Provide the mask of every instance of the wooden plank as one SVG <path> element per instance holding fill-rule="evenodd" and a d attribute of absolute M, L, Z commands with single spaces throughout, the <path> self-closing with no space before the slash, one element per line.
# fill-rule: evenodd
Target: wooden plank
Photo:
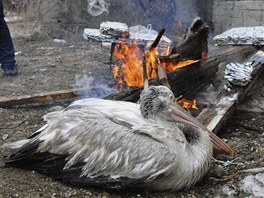
<path fill-rule="evenodd" d="M 250 90 L 253 87 L 264 72 L 264 68 L 262 64 L 258 63 L 255 70 L 253 75 L 254 77 L 253 79 L 247 86 L 243 87 L 234 87 L 233 91 L 228 91 L 224 90 L 220 93 L 209 103 L 208 107 L 203 110 L 197 117 L 196 119 L 199 121 L 210 130 L 215 132 L 216 133 L 218 132 L 220 128 L 235 110 L 238 103 L 242 101 Z"/>
<path fill-rule="evenodd" d="M 211 50 L 210 53 L 210 54 L 214 54 L 212 56 L 217 58 L 219 61 L 220 62 L 231 62 L 244 60 L 256 52 L 257 52 L 257 48 L 256 47 L 247 45 L 248 46 L 237 46 L 219 47 L 221 48 L 217 47 L 216 48 Z"/>
<path fill-rule="evenodd" d="M 77 93 L 82 91 L 82 89 L 74 88 L 76 89 L 64 90 L 48 92 L 37 94 L 31 95 L 27 95 L 15 97 L 10 98 L 0 97 L 0 107 L 11 107 L 19 105 L 29 104 L 36 103 L 40 103 L 51 102 L 56 100 L 72 98 L 77 96 Z"/>

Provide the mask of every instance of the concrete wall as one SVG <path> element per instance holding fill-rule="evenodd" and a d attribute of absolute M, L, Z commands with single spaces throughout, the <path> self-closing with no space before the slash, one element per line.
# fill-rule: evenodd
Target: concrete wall
<path fill-rule="evenodd" d="M 215 35 L 223 32 L 224 31 L 233 27 L 250 26 L 263 26 L 264 24 L 264 0 L 233 0 L 229 1 L 225 0 L 214 0 L 212 17 L 212 21 L 214 25 L 214 33 Z"/>

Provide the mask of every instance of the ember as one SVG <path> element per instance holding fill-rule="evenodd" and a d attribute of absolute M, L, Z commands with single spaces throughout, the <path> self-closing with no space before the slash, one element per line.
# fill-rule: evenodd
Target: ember
<path fill-rule="evenodd" d="M 124 42 L 117 44 L 113 53 L 113 56 L 119 59 L 118 64 L 114 65 L 113 70 L 114 79 L 115 78 L 119 84 L 125 83 L 126 86 L 143 86 L 144 81 L 143 72 L 142 56 L 142 52 L 136 43 L 137 42 L 132 42 L 128 44 Z M 157 64 L 159 64 L 163 67 L 166 72 L 169 72 L 186 66 L 199 61 L 200 60 L 190 60 L 182 61 L 174 63 L 168 62 L 161 62 L 158 57 L 159 54 L 168 55 L 171 49 L 167 48 L 162 52 L 160 52 L 155 48 L 147 51 L 145 56 L 146 60 L 146 65 L 147 75 L 148 79 L 155 78 L 157 75 L 156 71 L 157 69 Z"/>

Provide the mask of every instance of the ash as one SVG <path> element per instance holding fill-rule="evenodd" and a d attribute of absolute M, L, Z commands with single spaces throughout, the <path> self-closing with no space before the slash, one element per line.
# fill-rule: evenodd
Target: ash
<path fill-rule="evenodd" d="M 247 197 L 249 198 L 254 197 L 264 197 L 264 173 L 259 173 L 256 175 L 251 175 L 244 178 L 241 182 L 241 190 L 245 192 L 251 194 Z"/>

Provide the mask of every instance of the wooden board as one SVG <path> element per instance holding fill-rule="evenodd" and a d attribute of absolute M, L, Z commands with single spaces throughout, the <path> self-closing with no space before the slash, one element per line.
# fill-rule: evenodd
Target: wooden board
<path fill-rule="evenodd" d="M 243 87 L 235 87 L 230 91 L 224 90 L 216 96 L 202 112 L 197 116 L 197 120 L 199 121 L 210 130 L 215 132 L 216 133 L 218 132 L 220 128 L 235 110 L 238 103 L 242 101 L 250 90 L 253 87 L 264 72 L 264 66 L 260 63 L 258 63 L 255 70 L 253 75 L 253 79 L 247 86 Z"/>
<path fill-rule="evenodd" d="M 215 57 L 220 61 L 218 62 L 233 62 L 235 61 L 242 62 L 240 61 L 244 62 L 244 60 L 249 59 L 247 58 L 256 52 L 257 52 L 257 48 L 253 46 L 248 45 L 246 46 L 234 46 L 216 47 L 211 47 L 210 50 L 210 56 Z"/>
<path fill-rule="evenodd" d="M 51 102 L 57 100 L 66 99 L 76 97 L 78 92 L 82 91 L 81 89 L 75 88 L 77 89 L 64 90 L 48 92 L 38 94 L 30 95 L 26 95 L 17 97 L 7 98 L 4 97 L 0 97 L 0 106 L 1 108 L 6 107 L 13 107 L 13 106 L 29 104 L 36 103 L 40 103 Z"/>

